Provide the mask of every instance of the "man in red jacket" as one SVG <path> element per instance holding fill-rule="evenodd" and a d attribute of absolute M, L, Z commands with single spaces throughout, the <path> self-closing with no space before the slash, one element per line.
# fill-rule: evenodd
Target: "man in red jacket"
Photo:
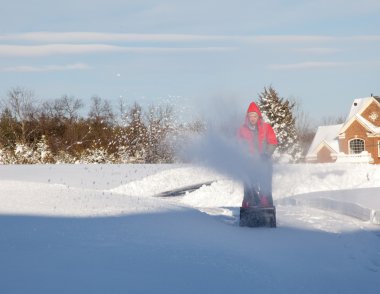
<path fill-rule="evenodd" d="M 248 108 L 244 124 L 238 129 L 238 138 L 242 140 L 247 146 L 249 152 L 260 171 L 254 175 L 247 175 L 248 179 L 244 183 L 244 198 L 242 203 L 242 207 L 256 206 L 260 206 L 264 207 L 273 206 L 272 189 L 272 162 L 271 157 L 278 143 L 276 136 L 271 125 L 263 121 L 262 115 L 259 108 L 256 103 L 252 102 Z"/>

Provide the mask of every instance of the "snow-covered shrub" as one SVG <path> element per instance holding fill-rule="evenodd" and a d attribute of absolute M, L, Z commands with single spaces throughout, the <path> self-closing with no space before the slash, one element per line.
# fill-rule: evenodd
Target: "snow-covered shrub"
<path fill-rule="evenodd" d="M 128 150 L 128 147 L 123 145 L 119 145 L 117 148 L 117 152 L 116 155 L 117 159 L 117 163 L 128 163 L 130 162 L 130 158 Z"/>
<path fill-rule="evenodd" d="M 36 163 L 40 160 L 38 156 L 31 147 L 25 144 L 21 143 L 16 143 L 15 149 L 14 150 L 14 154 L 16 161 L 15 163 L 20 164 L 31 164 Z"/>
<path fill-rule="evenodd" d="M 106 149 L 102 148 L 104 147 L 100 147 L 98 148 L 94 148 L 85 150 L 77 161 L 77 163 L 84 163 L 82 164 L 91 163 L 115 163 L 115 155 L 113 154 L 109 154 Z"/>
<path fill-rule="evenodd" d="M 77 162 L 78 160 L 76 157 L 66 152 L 61 150 L 62 151 L 58 151 L 58 154 L 54 156 L 54 159 L 55 163 L 60 164 L 72 164 Z"/>
<path fill-rule="evenodd" d="M 144 148 L 135 151 L 132 156 L 129 157 L 129 163 L 145 163 L 146 161 L 146 152 Z"/>
<path fill-rule="evenodd" d="M 46 137 L 43 135 L 40 140 L 36 145 L 36 149 L 35 154 L 36 152 L 36 157 L 38 157 L 38 163 L 53 163 L 54 161 L 54 159 L 49 147 L 47 143 Z"/>
<path fill-rule="evenodd" d="M 10 150 L 2 149 L 0 149 L 0 164 L 14 164 L 16 160 L 13 154 Z"/>

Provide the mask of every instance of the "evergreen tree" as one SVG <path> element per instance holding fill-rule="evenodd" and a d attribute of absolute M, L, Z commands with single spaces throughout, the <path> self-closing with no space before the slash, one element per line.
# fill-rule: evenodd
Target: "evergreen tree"
<path fill-rule="evenodd" d="M 289 100 L 280 97 L 276 91 L 271 85 L 267 88 L 265 87 L 263 92 L 259 94 L 259 99 L 258 104 L 265 120 L 266 120 L 271 124 L 273 128 L 279 143 L 276 152 L 276 157 L 281 160 L 286 155 L 290 156 L 290 161 L 294 162 L 300 159 L 301 155 L 301 148 L 299 144 L 295 123 L 292 110 L 295 105 L 294 103 L 290 103 Z"/>

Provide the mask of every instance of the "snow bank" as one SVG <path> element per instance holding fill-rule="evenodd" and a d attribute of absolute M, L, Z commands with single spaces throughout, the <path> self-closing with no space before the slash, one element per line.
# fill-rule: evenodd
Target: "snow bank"
<path fill-rule="evenodd" d="M 137 214 L 152 212 L 159 212 L 171 210 L 179 208 L 155 199 L 147 198 L 142 201 L 141 197 L 127 197 L 124 195 L 105 191 L 77 188 L 73 188 L 65 185 L 57 184 L 47 184 L 31 182 L 25 182 L 21 183 L 16 181 L 1 181 L 0 202 L 0 214 L 5 215 L 23 215 L 65 217 L 90 217 L 111 216 Z"/>
<path fill-rule="evenodd" d="M 198 183 L 214 181 L 211 185 L 202 187 L 195 191 L 175 200 L 176 204 L 198 208 L 208 208 L 239 207 L 242 199 L 243 189 L 241 182 L 230 178 L 212 169 L 191 165 L 27 165 L 25 166 L 2 166 L 0 174 L 4 198 L 2 202 L 1 212 L 28 213 L 32 212 L 51 215 L 85 215 L 130 213 L 124 208 L 132 205 L 127 204 L 124 195 L 136 197 L 131 199 L 147 198 L 159 193 Z M 377 223 L 380 207 L 380 193 L 376 191 L 372 192 L 373 197 L 366 197 L 365 188 L 375 188 L 380 187 L 380 167 L 376 165 L 361 164 L 277 164 L 274 166 L 273 185 L 273 197 L 277 204 L 301 203 L 316 207 L 316 201 L 320 208 L 327 209 L 332 206 L 331 202 L 350 203 L 357 205 L 365 209 L 365 220 L 370 214 L 373 221 Z M 281 202 L 281 199 L 289 199 L 298 195 L 298 202 L 286 201 Z M 339 211 L 352 215 L 352 208 L 347 207 Z M 330 200 L 318 201 L 317 198 L 326 198 L 327 194 Z M 27 190 L 19 190 L 22 186 L 27 186 Z M 322 196 L 312 192 L 325 192 Z M 40 199 L 38 203 L 34 202 L 36 197 Z M 16 194 L 22 196 L 8 198 Z M 345 189 L 345 193 L 338 192 Z"/>
<path fill-rule="evenodd" d="M 380 224 L 380 188 L 366 188 L 362 189 L 344 190 L 334 191 L 316 192 L 298 195 L 286 198 L 279 199 L 276 204 L 285 205 L 291 205 L 311 207 L 335 212 L 359 219 L 363 221 L 370 222 L 374 224 Z"/>
<path fill-rule="evenodd" d="M 273 180 L 273 194 L 276 199 L 287 197 L 295 195 L 319 191 L 332 191 L 346 189 L 351 189 L 375 187 L 380 187 L 380 168 L 378 165 L 364 164 L 347 164 L 307 164 L 285 165 L 275 165 Z"/>
<path fill-rule="evenodd" d="M 128 195 L 147 196 L 152 196 L 167 191 L 194 184 L 216 180 L 222 176 L 208 169 L 194 166 L 190 166 L 188 167 L 183 167 L 162 171 L 150 176 L 148 176 L 140 180 L 131 182 L 121 186 L 111 189 L 112 192 L 120 193 Z"/>
<path fill-rule="evenodd" d="M 360 219 L 379 224 L 380 206 L 380 169 L 377 165 L 363 164 L 299 164 L 295 165 L 283 164 L 278 164 L 274 166 L 273 185 L 273 196 L 276 204 L 285 205 L 296 205 L 312 207 L 336 212 Z M 158 172 L 141 180 L 131 182 L 113 189 L 110 191 L 130 195 L 149 196 L 188 185 L 210 181 L 215 181 L 210 185 L 204 186 L 194 192 L 188 193 L 175 201 L 184 205 L 193 207 L 213 213 L 213 208 L 234 207 L 239 207 L 242 201 L 243 189 L 241 182 L 226 177 L 213 170 L 195 166 L 187 166 Z"/>

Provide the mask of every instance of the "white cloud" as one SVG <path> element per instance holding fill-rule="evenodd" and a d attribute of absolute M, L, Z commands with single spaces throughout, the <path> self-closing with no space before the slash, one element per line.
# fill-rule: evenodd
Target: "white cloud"
<path fill-rule="evenodd" d="M 321 43 L 330 43 L 351 42 L 380 42 L 380 35 L 367 35 L 345 36 L 339 36 L 317 35 L 264 35 L 262 36 L 253 36 L 249 38 L 247 36 L 246 40 L 249 40 L 261 43 Z"/>
<path fill-rule="evenodd" d="M 21 34 L 6 34 L 0 35 L 0 41 L 23 41 L 36 42 L 59 43 L 74 43 L 97 42 L 195 42 L 218 41 L 235 41 L 244 42 L 246 41 L 264 43 L 278 43 L 301 42 L 303 43 L 316 42 L 347 41 L 362 42 L 380 41 L 380 35 L 335 36 L 321 35 L 221 35 L 181 34 L 132 34 L 112 33 L 90 32 L 30 32 Z"/>
<path fill-rule="evenodd" d="M 26 56 L 41 56 L 61 54 L 76 54 L 80 53 L 103 52 L 113 52 L 122 50 L 119 47 L 115 46 L 99 44 L 86 44 L 82 45 L 78 44 L 50 44 L 48 45 L 0 45 L 0 56 L 19 56 L 17 57 Z"/>
<path fill-rule="evenodd" d="M 184 34 L 130 34 L 89 32 L 29 32 L 31 33 L 18 34 L 0 35 L 0 40 L 11 41 L 22 41 L 45 42 L 112 42 L 116 41 L 141 42 L 187 42 L 221 40 L 229 40 L 232 36 L 214 35 L 206 35 Z"/>
<path fill-rule="evenodd" d="M 362 67 L 367 68 L 371 68 L 380 66 L 380 60 L 371 60 L 369 61 L 364 61 L 342 62 L 331 62 L 319 61 L 315 62 L 315 61 L 304 62 L 284 64 L 273 64 L 269 66 L 270 69 L 277 70 L 298 70 L 321 69 L 325 69 L 349 67 L 353 67 L 357 68 Z"/>
<path fill-rule="evenodd" d="M 340 67 L 350 65 L 352 65 L 352 63 L 335 62 L 299 62 L 301 63 L 281 64 L 277 64 L 269 65 L 270 69 L 279 70 L 296 70 L 315 69 L 333 68 Z"/>
<path fill-rule="evenodd" d="M 50 44 L 48 45 L 0 45 L 0 56 L 32 57 L 53 55 L 74 54 L 97 53 L 122 52 L 139 53 L 159 53 L 192 52 L 206 52 L 227 51 L 231 51 L 237 49 L 236 47 L 211 47 L 213 46 L 205 47 L 128 47 L 100 44 Z"/>
<path fill-rule="evenodd" d="M 57 71 L 78 70 L 86 70 L 91 68 L 87 65 L 82 63 L 75 63 L 77 64 L 59 65 L 55 65 L 39 66 L 41 67 L 35 66 L 20 66 L 6 67 L 0 68 L 0 71 L 7 72 L 52 72 Z"/>
<path fill-rule="evenodd" d="M 365 42 L 376 42 L 380 41 L 380 35 L 357 35 L 359 36 L 354 36 L 342 37 L 342 40 L 347 41 Z"/>
<path fill-rule="evenodd" d="M 293 51 L 300 53 L 312 54 L 319 55 L 326 55 L 338 53 L 343 51 L 342 49 L 332 48 L 315 47 L 313 48 L 302 48 L 296 49 Z"/>
<path fill-rule="evenodd" d="M 256 36 L 252 38 L 253 41 L 263 43 L 292 43 L 296 42 L 298 43 L 323 42 L 327 42 L 334 41 L 338 39 L 337 37 L 329 36 L 323 36 L 303 35 L 265 35 L 261 36 Z"/>

